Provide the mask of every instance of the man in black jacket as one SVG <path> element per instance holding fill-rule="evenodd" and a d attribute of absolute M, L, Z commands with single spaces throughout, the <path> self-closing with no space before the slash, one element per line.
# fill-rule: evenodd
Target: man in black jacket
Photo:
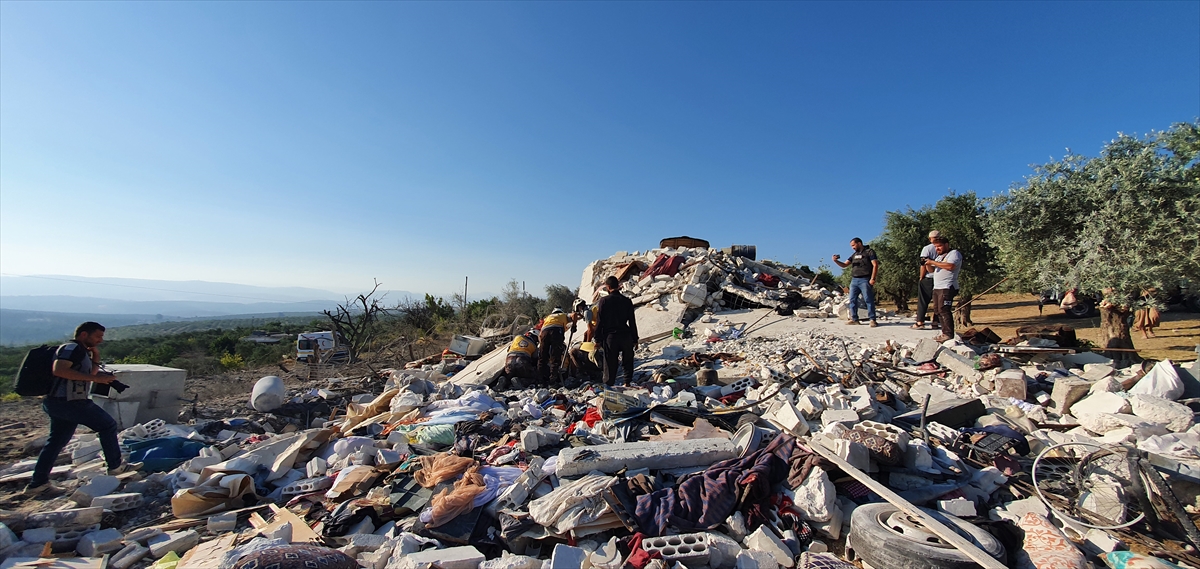
<path fill-rule="evenodd" d="M 639 339 L 632 301 L 620 293 L 620 284 L 615 276 L 609 276 L 605 281 L 605 288 L 609 294 L 597 302 L 597 321 L 594 339 L 602 345 L 604 350 L 604 383 L 611 385 L 616 379 L 619 355 L 623 366 L 626 384 L 632 383 L 634 366 L 634 349 Z"/>

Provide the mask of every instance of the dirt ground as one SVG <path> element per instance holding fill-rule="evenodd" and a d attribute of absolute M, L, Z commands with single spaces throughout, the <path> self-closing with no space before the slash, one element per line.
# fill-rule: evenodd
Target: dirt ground
<path fill-rule="evenodd" d="M 1063 324 L 1075 327 L 1078 338 L 1099 342 L 1099 316 L 1080 319 L 1068 317 L 1062 310 L 1055 306 L 1045 306 L 1041 315 L 1038 310 L 1037 297 L 1026 294 L 998 294 L 987 296 L 973 304 L 972 320 L 977 328 L 988 327 L 1001 337 L 1006 339 L 1015 336 L 1016 329 L 1023 326 L 1041 324 Z M 1161 314 L 1162 325 L 1155 332 L 1156 338 L 1143 339 L 1140 333 L 1133 331 L 1133 344 L 1143 358 L 1156 360 L 1169 359 L 1176 362 L 1197 360 L 1196 346 L 1200 343 L 1200 313 L 1193 313 L 1177 307 Z"/>

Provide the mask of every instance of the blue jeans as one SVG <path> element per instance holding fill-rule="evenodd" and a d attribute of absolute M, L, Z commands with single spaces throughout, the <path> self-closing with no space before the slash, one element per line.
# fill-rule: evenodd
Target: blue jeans
<path fill-rule="evenodd" d="M 869 278 L 864 277 L 862 278 L 852 278 L 850 286 L 850 300 L 849 309 L 851 319 L 857 321 L 858 319 L 859 296 L 861 295 L 865 302 L 869 320 L 876 320 L 875 301 L 873 288 L 869 283 Z"/>
<path fill-rule="evenodd" d="M 117 437 L 119 429 L 115 420 L 99 406 L 89 399 L 69 401 L 63 399 L 45 398 L 42 407 L 50 418 L 50 432 L 48 440 L 39 455 L 30 485 L 36 486 L 49 481 L 51 471 L 58 456 L 73 436 L 78 425 L 82 424 L 95 431 L 98 435 L 108 467 L 113 468 L 120 466 L 122 459 Z"/>

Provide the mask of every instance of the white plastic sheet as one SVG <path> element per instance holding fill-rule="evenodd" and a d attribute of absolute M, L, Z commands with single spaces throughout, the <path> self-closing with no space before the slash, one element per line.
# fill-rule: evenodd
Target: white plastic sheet
<path fill-rule="evenodd" d="M 1140 380 L 1129 390 L 1129 394 L 1140 394 L 1160 397 L 1174 401 L 1184 394 L 1185 388 L 1176 371 L 1173 363 L 1169 360 L 1163 360 L 1157 364 Z"/>

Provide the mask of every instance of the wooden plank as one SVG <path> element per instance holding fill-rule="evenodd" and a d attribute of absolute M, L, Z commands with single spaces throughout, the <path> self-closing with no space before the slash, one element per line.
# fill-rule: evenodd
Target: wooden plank
<path fill-rule="evenodd" d="M 865 473 L 853 466 L 815 440 L 809 447 L 877 494 L 906 513 L 919 520 L 924 527 L 965 554 L 985 569 L 1007 569 L 1004 565 L 953 530 L 932 517 Z"/>
<path fill-rule="evenodd" d="M 0 477 L 0 484 L 4 483 L 19 482 L 23 481 L 27 482 L 31 480 L 33 476 L 33 470 L 24 472 Z M 64 476 L 74 468 L 70 465 L 54 466 L 50 474 L 51 479 Z"/>

